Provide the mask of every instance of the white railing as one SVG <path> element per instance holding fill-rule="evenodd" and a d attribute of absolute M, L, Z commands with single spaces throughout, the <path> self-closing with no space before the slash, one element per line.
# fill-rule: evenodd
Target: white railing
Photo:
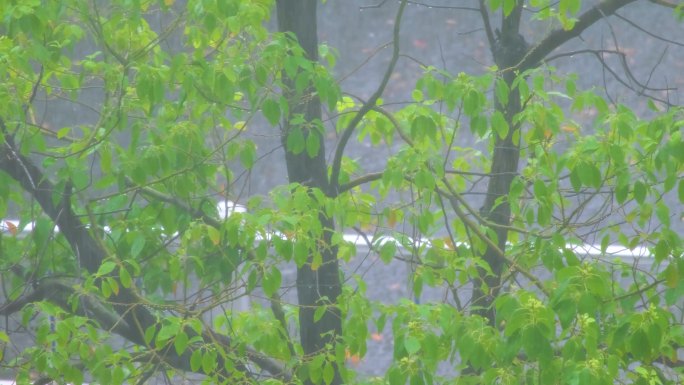
<path fill-rule="evenodd" d="M 638 246 L 632 249 L 619 245 L 609 245 L 603 253 L 599 245 L 587 244 L 578 245 L 569 243 L 566 247 L 573 250 L 579 255 L 593 257 L 614 257 L 628 260 L 639 258 L 650 258 L 654 254 L 646 247 L 642 246 Z M 231 201 L 222 201 L 217 204 L 217 210 L 220 218 L 225 218 L 229 216 L 233 213 L 242 213 L 246 212 L 246 207 Z M 345 234 L 342 239 L 355 245 L 358 252 L 368 252 L 370 249 L 368 244 L 368 240 L 360 235 L 351 233 Z M 0 233 L 13 233 L 17 232 L 21 224 L 18 220 L 12 219 L 2 219 L 0 222 Z M 395 238 L 388 236 L 382 236 L 381 238 L 372 240 L 374 248 L 387 242 L 394 242 L 397 246 L 397 250 L 402 250 L 401 243 Z M 34 223 L 30 222 L 25 224 L 21 229 L 19 236 L 24 236 L 34 230 Z M 420 243 L 429 243 L 429 240 L 421 240 Z M 109 228 L 105 226 L 103 231 L 108 232 Z M 60 231 L 56 226 L 54 231 Z"/>

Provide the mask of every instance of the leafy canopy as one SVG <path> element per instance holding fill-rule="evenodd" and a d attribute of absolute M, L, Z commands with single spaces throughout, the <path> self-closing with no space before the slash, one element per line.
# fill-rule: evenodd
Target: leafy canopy
<path fill-rule="evenodd" d="M 683 110 L 650 100 L 650 118 L 639 117 L 629 106 L 612 103 L 592 90 L 579 89 L 574 76 L 558 77 L 550 66 L 532 66 L 509 81 L 498 67 L 477 76 L 426 67 L 411 94 L 412 103 L 396 108 L 344 96 L 330 71 L 337 59 L 333 49 L 320 45 L 321 62 L 309 61 L 292 33 L 275 33 L 266 28 L 274 4 L 271 0 L 110 1 L 3 1 L 0 43 L 0 217 L 18 216 L 19 223 L 3 221 L 0 237 L 0 272 L 6 301 L 1 310 L 15 325 L 0 333 L 3 346 L 2 372 L 25 384 L 35 374 L 67 383 L 142 383 L 152 375 L 169 377 L 171 383 L 195 376 L 205 383 L 332 383 L 338 366 L 345 383 L 422 384 L 449 383 L 546 384 L 681 383 L 681 313 L 684 269 L 681 234 L 675 231 L 684 198 Z M 306 356 L 293 330 L 298 321 L 295 293 L 285 271 L 288 266 L 310 264 L 314 272 L 322 265 L 321 249 L 331 248 L 351 267 L 362 247 L 342 237 L 354 229 L 362 233 L 371 257 L 381 259 L 385 270 L 407 261 L 413 270 L 410 287 L 415 298 L 438 287 L 448 294 L 442 302 L 370 300 L 361 270 L 345 269 L 341 297 L 318 305 L 313 318 L 319 320 L 329 306 L 341 309 L 343 328 L 333 349 Z M 356 140 L 392 150 L 382 170 L 367 170 L 355 158 L 340 158 L 336 194 L 297 184 L 273 186 L 269 194 L 244 197 L 241 192 L 266 149 L 256 147 L 259 133 L 277 136 L 283 120 L 293 123 L 280 150 L 314 157 L 322 147 L 320 140 L 353 127 Z M 479 211 L 480 198 L 474 195 L 495 174 L 498 144 L 507 139 L 523 160 L 491 207 Z M 581 2 L 574 0 L 528 2 L 536 17 L 571 32 L 580 19 Z M 374 338 L 392 338 L 392 361 L 382 377 L 357 377 L 353 361 L 363 360 Z M 307 121 L 296 110 L 292 97 L 319 97 L 331 120 Z M 248 210 L 221 218 L 214 209 L 216 201 L 242 198 Z M 518 0 L 488 1 L 488 11 L 508 17 L 523 5 Z M 646 250 L 648 265 L 610 256 L 617 244 L 625 250 Z M 17 322 L 32 330 L 32 345 L 15 344 Z M 473 295 L 476 287 L 491 298 L 489 319 Z M 482 255 L 495 252 L 506 266 L 497 272 Z M 489 213 L 507 206 L 510 220 L 504 225 Z M 248 294 L 257 298 L 245 312 L 234 304 Z M 590 258 L 577 245 L 596 243 L 597 258 Z M 463 147 L 460 139 L 473 136 L 481 146 Z M 579 112 L 595 111 L 592 122 L 580 122 Z M 336 220 L 334 230 L 323 225 L 321 216 Z M 518 102 L 519 110 L 500 108 Z M 294 80 L 288 91 L 283 78 Z"/>

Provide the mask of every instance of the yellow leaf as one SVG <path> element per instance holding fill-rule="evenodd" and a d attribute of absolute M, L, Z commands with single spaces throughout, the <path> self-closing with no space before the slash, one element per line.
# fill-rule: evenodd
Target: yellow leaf
<path fill-rule="evenodd" d="M 679 277 L 678 269 L 671 264 L 666 268 L 665 273 L 664 271 L 667 286 L 671 288 L 675 288 L 678 285 Z"/>
<path fill-rule="evenodd" d="M 553 132 L 551 130 L 547 129 L 544 130 L 544 135 L 545 139 L 549 139 L 553 137 Z"/>
<path fill-rule="evenodd" d="M 577 127 L 573 125 L 565 125 L 561 126 L 561 128 L 562 131 L 575 134 L 579 131 Z"/>
<path fill-rule="evenodd" d="M 313 256 L 311 263 L 311 270 L 316 271 L 319 269 L 322 264 L 322 257 L 320 253 L 315 253 Z"/>
<path fill-rule="evenodd" d="M 395 227 L 396 224 L 398 219 L 397 216 L 397 210 L 393 210 L 393 209 L 389 211 L 387 219 L 387 225 L 390 227 Z"/>
<path fill-rule="evenodd" d="M 212 227 L 207 227 L 208 231 L 208 235 L 211 241 L 214 245 L 218 245 L 220 242 L 220 234 L 218 230 L 216 228 Z"/>

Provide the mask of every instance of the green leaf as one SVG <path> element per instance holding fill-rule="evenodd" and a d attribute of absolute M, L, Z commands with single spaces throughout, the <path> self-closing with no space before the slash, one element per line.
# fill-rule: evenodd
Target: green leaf
<path fill-rule="evenodd" d="M 151 344 L 152 341 L 157 331 L 156 329 L 156 325 L 152 325 L 146 329 L 144 335 L 144 339 L 146 343 L 147 344 Z"/>
<path fill-rule="evenodd" d="M 108 277 L 102 281 L 103 285 L 102 288 L 104 289 L 105 287 L 109 289 L 109 294 L 105 296 L 109 297 L 111 294 L 118 295 L 119 291 L 119 285 L 117 281 L 111 277 Z"/>
<path fill-rule="evenodd" d="M 241 149 L 240 155 L 240 159 L 242 166 L 246 169 L 251 169 L 255 164 L 257 159 L 257 155 L 256 146 L 253 141 L 246 141 L 243 145 Z"/>
<path fill-rule="evenodd" d="M 464 113 L 469 116 L 474 116 L 477 111 L 482 107 L 480 104 L 480 94 L 475 90 L 469 90 L 465 95 L 463 107 L 464 107 Z"/>
<path fill-rule="evenodd" d="M 580 297 L 577 303 L 577 309 L 579 313 L 588 314 L 594 314 L 598 309 L 599 304 L 597 300 L 594 296 L 589 293 L 583 293 Z"/>
<path fill-rule="evenodd" d="M 324 362 L 325 357 L 319 354 L 314 357 L 309 363 L 307 367 L 309 378 L 314 384 L 318 384 L 322 376 L 322 369 Z"/>
<path fill-rule="evenodd" d="M 109 274 L 116 268 L 117 264 L 112 261 L 106 261 L 102 263 L 103 264 L 99 267 L 97 275 L 102 276 Z"/>
<path fill-rule="evenodd" d="M 572 322 L 577 315 L 577 308 L 574 301 L 570 300 L 560 300 L 554 308 L 562 327 L 565 329 L 571 326 Z"/>
<path fill-rule="evenodd" d="M 424 139 L 434 139 L 436 135 L 437 129 L 436 125 L 434 121 L 431 117 L 423 115 L 419 115 L 412 121 L 411 128 L 411 135 L 415 140 Z"/>
<path fill-rule="evenodd" d="M 492 115 L 491 120 L 491 124 L 494 131 L 498 134 L 499 138 L 504 139 L 508 134 L 509 130 L 509 126 L 506 120 L 503 115 L 500 111 L 496 110 Z"/>
<path fill-rule="evenodd" d="M 569 2 L 568 7 L 569 12 L 573 15 L 577 14 L 580 11 L 581 7 L 581 3 L 583 3 L 579 0 L 565 0 Z"/>
<path fill-rule="evenodd" d="M 400 367 L 392 366 L 389 370 L 387 374 L 389 385 L 406 385 L 407 375 L 407 371 L 401 369 Z"/>
<path fill-rule="evenodd" d="M 600 188 L 602 183 L 600 170 L 594 164 L 586 162 L 581 162 L 577 167 L 577 171 L 580 179 L 583 184 L 587 186 L 596 188 Z"/>
<path fill-rule="evenodd" d="M 579 167 L 576 167 L 571 170 L 570 175 L 570 181 L 574 191 L 579 192 L 582 186 L 582 182 L 580 178 L 579 171 Z"/>
<path fill-rule="evenodd" d="M 231 101 L 233 98 L 235 92 L 233 83 L 228 78 L 224 73 L 220 73 L 216 75 L 214 87 L 215 88 L 215 92 L 219 99 L 226 101 Z"/>
<path fill-rule="evenodd" d="M 286 147 L 287 145 L 287 150 L 291 152 L 296 155 L 304 151 L 305 147 L 305 138 L 301 128 L 298 126 L 293 126 L 290 130 L 287 136 Z"/>
<path fill-rule="evenodd" d="M 610 236 L 611 235 L 607 234 L 602 238 L 601 243 L 601 253 L 604 254 L 605 254 L 610 241 Z"/>
<path fill-rule="evenodd" d="M 483 137 L 487 134 L 489 126 L 486 118 L 482 116 L 478 115 L 477 116 L 473 116 L 470 122 L 470 127 L 471 131 L 481 137 Z"/>
<path fill-rule="evenodd" d="M 684 203 L 684 179 L 682 179 L 679 181 L 678 188 L 678 196 L 680 203 Z"/>
<path fill-rule="evenodd" d="M 657 262 L 661 262 L 669 257 L 671 252 L 671 248 L 668 242 L 664 240 L 660 239 L 657 243 L 654 249 L 654 257 Z"/>
<path fill-rule="evenodd" d="M 492 11 L 496 11 L 500 6 L 501 8 L 502 2 L 504 0 L 489 0 L 489 4 Z"/>
<path fill-rule="evenodd" d="M 174 337 L 178 334 L 180 326 L 176 320 L 171 320 L 171 321 L 162 325 L 156 337 L 157 344 L 163 344 L 167 341 Z"/>
<path fill-rule="evenodd" d="M 65 137 L 70 133 L 72 128 L 70 127 L 63 127 L 57 131 L 57 138 L 60 139 L 64 138 Z"/>
<path fill-rule="evenodd" d="M 540 204 L 537 211 L 537 218 L 538 224 L 542 226 L 546 226 L 549 225 L 551 218 L 552 213 L 550 208 L 548 205 L 544 204 Z"/>
<path fill-rule="evenodd" d="M 623 185 L 618 185 L 615 190 L 615 196 L 618 203 L 620 204 L 624 203 L 628 195 L 629 191 L 629 185 L 627 184 L 621 184 Z"/>
<path fill-rule="evenodd" d="M 119 276 L 121 283 L 124 288 L 130 288 L 132 285 L 132 281 L 131 277 L 129 273 L 125 268 L 121 267 L 119 270 Z"/>
<path fill-rule="evenodd" d="M 117 366 L 117 367 L 113 368 L 111 380 L 112 385 L 113 384 L 122 384 L 124 380 L 125 376 L 125 374 L 123 368 Z"/>
<path fill-rule="evenodd" d="M 543 361 L 549 360 L 554 355 L 549 340 L 538 327 L 529 327 L 524 330 L 522 337 L 523 346 L 528 355 L 531 359 Z"/>
<path fill-rule="evenodd" d="M 333 365 L 329 362 L 326 361 L 326 362 L 323 367 L 322 377 L 326 385 L 330 384 L 332 381 L 334 377 L 334 369 Z"/>
<path fill-rule="evenodd" d="M 213 245 L 219 245 L 221 241 L 221 235 L 219 230 L 212 226 L 207 226 L 205 228 L 206 230 L 206 234 Z"/>
<path fill-rule="evenodd" d="M 195 372 L 199 370 L 199 369 L 202 365 L 202 354 L 200 349 L 196 349 L 192 352 L 190 360 L 190 365 L 191 369 Z"/>
<path fill-rule="evenodd" d="M 311 158 L 315 158 L 318 153 L 320 149 L 320 140 L 319 136 L 314 133 L 309 133 L 309 134 L 306 138 L 306 147 L 307 155 Z"/>
<path fill-rule="evenodd" d="M 404 341 L 404 346 L 408 354 L 414 354 L 418 352 L 420 350 L 421 346 L 420 341 L 416 338 L 412 336 L 408 336 Z"/>
<path fill-rule="evenodd" d="M 526 312 L 520 310 L 511 314 L 513 315 L 506 321 L 506 325 L 505 329 L 506 335 L 511 336 L 515 335 L 518 332 L 523 329 L 527 326 L 529 322 L 529 318 Z"/>
<path fill-rule="evenodd" d="M 630 350 L 634 356 L 638 360 L 644 360 L 648 361 L 650 359 L 652 347 L 651 342 L 648 337 L 645 331 L 640 329 L 633 332 L 629 340 L 630 346 Z"/>
<path fill-rule="evenodd" d="M 279 123 L 281 114 L 279 104 L 275 101 L 271 99 L 266 99 L 262 105 L 262 111 L 264 115 L 270 124 L 275 126 Z"/>
<path fill-rule="evenodd" d="M 209 374 L 213 373 L 217 365 L 217 354 L 214 350 L 210 350 L 205 352 L 202 356 L 201 366 L 204 373 Z"/>
<path fill-rule="evenodd" d="M 131 257 L 134 258 L 138 257 L 144 248 L 146 243 L 146 240 L 143 234 L 137 233 L 139 234 L 136 234 L 133 240 L 131 247 Z"/>
<path fill-rule="evenodd" d="M 180 355 L 184 353 L 187 348 L 189 340 L 188 336 L 185 332 L 181 331 L 176 335 L 174 342 L 174 348 L 177 354 Z"/>
<path fill-rule="evenodd" d="M 509 95 L 510 91 L 507 83 L 502 77 L 498 77 L 495 84 L 495 89 L 497 100 L 501 105 L 507 105 L 508 103 Z"/>
<path fill-rule="evenodd" d="M 671 226 L 670 225 L 670 211 L 668 206 L 661 201 L 656 206 L 656 215 L 660 222 L 662 224 L 667 227 Z"/>
<path fill-rule="evenodd" d="M 414 89 L 412 92 L 412 99 L 416 102 L 422 102 L 424 99 L 423 92 L 418 89 Z"/>
<path fill-rule="evenodd" d="M 426 373 L 418 373 L 410 376 L 409 383 L 409 385 L 425 385 L 426 383 L 424 377 L 425 376 L 426 377 L 430 374 Z"/>
<path fill-rule="evenodd" d="M 515 7 L 517 1 L 515 0 L 503 0 L 503 8 L 504 16 L 509 16 Z"/>
<path fill-rule="evenodd" d="M 416 174 L 414 181 L 417 187 L 427 190 L 433 190 L 435 186 L 435 179 L 432 173 L 425 169 L 420 169 Z"/>
<path fill-rule="evenodd" d="M 323 305 L 317 307 L 314 313 L 314 318 L 313 316 L 314 322 L 318 322 L 323 316 L 326 312 L 327 310 L 327 306 Z"/>
<path fill-rule="evenodd" d="M 666 270 L 662 273 L 665 278 L 666 283 L 668 287 L 673 288 L 677 287 L 678 284 L 680 279 L 679 272 L 677 268 L 674 264 L 670 264 L 664 269 Z"/>
<path fill-rule="evenodd" d="M 533 188 L 534 194 L 537 199 L 546 199 L 548 195 L 547 189 L 545 183 L 540 179 L 538 179 L 534 181 Z"/>
<path fill-rule="evenodd" d="M 275 294 L 280 287 L 282 278 L 280 270 L 277 266 L 273 265 L 269 270 L 264 276 L 262 282 L 262 286 L 265 294 L 270 297 Z"/>
<path fill-rule="evenodd" d="M 642 204 L 644 203 L 647 192 L 647 187 L 643 182 L 639 181 L 638 181 L 634 183 L 633 191 L 634 197 L 637 202 L 637 203 Z"/>
<path fill-rule="evenodd" d="M 390 240 L 383 243 L 380 249 L 379 254 L 380 258 L 383 262 L 387 264 L 392 261 L 396 254 L 396 246 L 395 242 Z"/>

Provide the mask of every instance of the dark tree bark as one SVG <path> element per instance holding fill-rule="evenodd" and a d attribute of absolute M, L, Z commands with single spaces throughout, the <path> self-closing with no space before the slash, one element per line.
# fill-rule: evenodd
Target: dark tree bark
<path fill-rule="evenodd" d="M 506 104 L 496 100 L 496 107 L 504 116 L 509 127 L 508 135 L 504 138 L 496 138 L 486 198 L 480 212 L 487 221 L 497 225 L 492 230 L 496 234 L 498 249 L 505 253 L 508 234 L 506 227 L 510 225 L 510 207 L 507 198 L 513 179 L 517 172 L 520 159 L 520 144 L 513 141 L 516 132 L 520 130 L 519 124 L 515 124 L 513 118 L 522 110 L 518 88 L 513 89 L 513 82 L 518 74 L 529 69 L 538 67 L 549 53 L 569 40 L 578 36 L 585 30 L 603 17 L 606 17 L 636 0 L 605 0 L 581 14 L 571 31 L 560 29 L 552 31 L 543 39 L 533 46 L 528 45 L 519 30 L 524 1 L 518 0 L 515 7 L 510 14 L 502 19 L 501 30 L 492 31 L 490 25 L 484 2 L 481 2 L 481 13 L 494 60 L 501 71 L 501 76 L 511 90 Z M 489 246 L 482 257 L 490 265 L 491 273 L 480 270 L 480 278 L 475 284 L 472 301 L 476 313 L 488 318 L 490 324 L 495 325 L 495 314 L 492 303 L 501 287 L 503 270 L 505 266 L 505 260 L 498 251 Z"/>
<path fill-rule="evenodd" d="M 522 7 L 520 0 L 514 10 L 502 20 L 501 31 L 497 31 L 492 48 L 494 59 L 500 69 L 504 69 L 502 76 L 508 87 L 511 91 L 505 104 L 497 99 L 495 108 L 502 113 L 509 127 L 508 135 L 504 138 L 496 137 L 488 187 L 485 201 L 480 210 L 482 216 L 490 222 L 501 225 L 492 230 L 496 233 L 498 250 L 506 251 L 508 232 L 504 227 L 510 225 L 510 206 L 506 198 L 510 190 L 510 186 L 517 171 L 520 157 L 519 143 L 514 142 L 514 137 L 520 128 L 518 124 L 514 123 L 513 117 L 521 111 L 519 91 L 512 86 L 516 76 L 514 72 L 506 69 L 516 66 L 527 53 L 528 47 L 524 39 L 519 33 L 519 27 Z M 501 277 L 505 263 L 504 259 L 493 247 L 488 247 L 482 258 L 490 265 L 491 273 L 487 274 L 484 270 L 480 269 L 480 280 L 475 283 L 475 289 L 473 295 L 473 303 L 475 312 L 489 319 L 490 324 L 494 325 L 495 317 L 492 303 L 501 285 Z M 499 199 L 503 199 L 502 203 L 496 204 Z"/>
<path fill-rule="evenodd" d="M 335 339 L 342 333 L 341 315 L 336 303 L 341 291 L 339 266 L 337 259 L 337 248 L 329 246 L 334 224 L 333 220 L 321 213 L 319 216 L 324 233 L 321 245 L 322 265 L 315 270 L 311 266 L 311 255 L 306 263 L 297 269 L 297 288 L 299 307 L 300 340 L 306 355 L 317 354 L 329 349 L 334 352 Z M 277 0 L 278 27 L 280 32 L 292 32 L 311 61 L 318 61 L 318 48 L 316 14 L 317 0 Z M 328 192 L 327 164 L 325 158 L 324 139 L 319 131 L 302 129 L 306 135 L 317 135 L 321 147 L 315 157 L 309 157 L 306 151 L 299 154 L 295 154 L 287 150 L 287 137 L 293 126 L 285 116 L 282 126 L 282 139 L 285 150 L 289 182 L 296 182 Z M 306 122 L 320 119 L 322 115 L 320 101 L 311 88 L 302 95 L 293 94 L 294 80 L 283 74 L 283 80 L 290 103 L 290 118 L 296 114 L 303 114 Z M 329 306 L 319 322 L 314 322 L 314 312 L 320 306 Z M 339 369 L 335 364 L 335 374 L 332 384 L 342 384 Z"/>

